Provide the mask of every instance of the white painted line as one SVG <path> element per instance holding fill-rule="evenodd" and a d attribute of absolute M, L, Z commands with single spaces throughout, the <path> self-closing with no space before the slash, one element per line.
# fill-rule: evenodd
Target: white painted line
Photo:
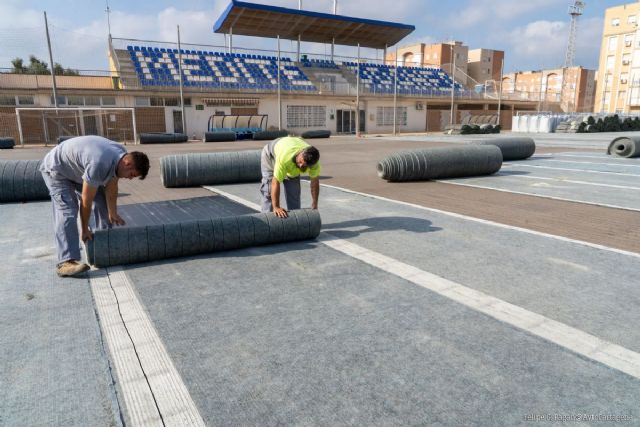
<path fill-rule="evenodd" d="M 602 163 L 602 162 L 579 161 L 562 160 L 552 159 L 545 159 L 545 162 L 571 163 L 576 164 L 586 164 L 606 166 L 634 167 L 639 168 L 640 168 L 640 165 L 634 165 L 615 163 L 606 162 Z"/>
<path fill-rule="evenodd" d="M 110 268 L 90 272 L 89 279 L 95 299 L 101 326 L 104 333 L 118 383 L 122 392 L 126 414 L 132 426 L 206 426 L 199 412 L 152 323 L 138 299 L 128 278 L 122 268 Z"/>
<path fill-rule="evenodd" d="M 407 202 L 400 201 L 367 193 L 355 191 L 340 187 L 327 184 L 321 184 L 321 186 L 336 189 L 348 193 L 355 194 L 388 202 L 402 205 L 466 220 L 484 224 L 517 231 L 567 242 L 581 245 L 601 250 L 612 252 L 629 256 L 636 258 L 640 258 L 640 253 L 632 252 L 597 244 L 556 235 L 541 232 L 524 228 L 513 226 L 479 218 L 464 215 L 423 206 Z M 219 190 L 211 190 L 217 192 Z"/>
<path fill-rule="evenodd" d="M 578 172 L 592 173 L 601 174 L 610 174 L 612 175 L 623 176 L 640 177 L 640 174 L 632 174 L 619 172 L 601 171 L 590 170 L 582 169 L 560 168 L 544 166 L 536 165 L 529 165 L 522 163 L 518 163 L 517 165 L 510 163 L 503 163 L 503 168 L 504 166 L 511 167 L 516 166 L 532 168 L 537 168 L 546 169 L 567 171 Z"/>
<path fill-rule="evenodd" d="M 584 185 L 596 186 L 603 187 L 614 188 L 628 190 L 640 190 L 640 187 L 627 186 L 625 185 L 607 184 L 575 180 L 564 179 L 551 177 L 545 177 L 524 175 L 512 174 L 505 174 L 500 172 L 493 175 L 495 176 L 514 177 L 529 179 L 550 180 L 569 183 L 574 183 Z M 447 182 L 445 181 L 439 181 L 442 182 Z"/>
<path fill-rule="evenodd" d="M 609 163 L 612 162 L 623 162 L 627 163 L 635 161 L 632 159 L 619 157 L 608 155 L 597 156 L 586 154 L 581 154 L 561 153 L 557 153 L 556 156 L 563 157 L 591 158 L 603 160 L 607 160 L 606 164 L 619 164 L 617 163 Z"/>
<path fill-rule="evenodd" d="M 604 340 L 580 330 L 473 289 L 420 269 L 392 258 L 336 237 L 327 232 L 323 232 L 318 241 L 335 250 L 450 299 L 467 307 L 485 314 L 497 320 L 513 326 L 558 345 L 564 348 L 634 377 L 640 379 L 640 354 L 626 348 Z M 248 207 L 254 208 L 258 205 L 236 196 L 231 199 Z M 214 187 L 205 187 L 226 197 L 230 194 Z"/>
<path fill-rule="evenodd" d="M 627 210 L 640 212 L 640 209 L 633 208 L 595 202 L 577 199 L 565 198 L 540 194 L 531 192 L 520 191 L 503 189 L 484 185 L 465 183 L 452 181 L 438 180 L 434 180 L 434 181 L 446 184 L 456 185 L 469 187 L 486 189 L 494 191 L 523 195 L 532 196 L 554 200 L 571 202 L 591 205 L 609 208 Z M 535 179 L 538 177 L 530 177 L 518 175 L 503 175 L 506 176 L 514 176 Z M 572 181 L 568 181 L 562 180 L 559 182 L 574 182 Z M 541 179 L 554 179 L 552 178 L 538 178 Z"/>

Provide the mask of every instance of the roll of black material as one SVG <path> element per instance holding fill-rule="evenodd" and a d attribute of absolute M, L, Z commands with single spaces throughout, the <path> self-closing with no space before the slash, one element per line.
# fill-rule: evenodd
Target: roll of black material
<path fill-rule="evenodd" d="M 256 182 L 261 180 L 260 160 L 261 150 L 251 150 L 249 151 L 209 153 L 194 153 L 165 156 L 160 159 L 161 173 L 161 179 L 164 186 L 168 188 L 248 182 Z"/>
<path fill-rule="evenodd" d="M 218 142 L 235 141 L 237 140 L 237 136 L 235 132 L 205 132 L 204 137 L 204 142 Z"/>
<path fill-rule="evenodd" d="M 321 219 L 318 211 L 310 209 L 290 210 L 288 218 L 278 218 L 272 213 L 263 213 L 185 222 L 181 223 L 101 230 L 95 232 L 92 240 L 88 241 L 86 245 L 88 263 L 100 267 L 146 262 L 178 257 L 187 256 L 286 242 L 313 239 L 320 235 Z"/>
<path fill-rule="evenodd" d="M 0 149 L 13 149 L 15 145 L 15 141 L 14 138 L 8 137 L 4 137 L 0 138 Z"/>
<path fill-rule="evenodd" d="M 465 146 L 429 148 L 411 151 L 399 152 L 388 156 L 379 162 L 377 166 L 378 176 L 390 182 L 411 181 L 472 176 L 493 174 L 499 170 L 502 164 L 502 153 L 498 147 L 491 145 L 485 146 Z"/>
<path fill-rule="evenodd" d="M 523 160 L 532 156 L 536 149 L 535 142 L 532 138 L 524 137 L 512 137 L 508 138 L 497 138 L 477 141 L 473 141 L 472 144 L 481 145 L 494 145 L 501 149 L 504 161 L 515 160 Z"/>
<path fill-rule="evenodd" d="M 256 140 L 273 140 L 278 138 L 285 137 L 289 135 L 289 132 L 285 130 L 276 130 L 274 131 L 260 131 L 253 134 L 253 139 Z"/>
<path fill-rule="evenodd" d="M 181 133 L 140 133 L 140 144 L 170 143 L 179 143 L 188 141 L 188 135 Z"/>
<path fill-rule="evenodd" d="M 328 138 L 331 136 L 331 131 L 327 130 L 313 130 L 302 133 L 301 137 L 304 139 Z"/>
<path fill-rule="evenodd" d="M 8 161 L 0 161 L 0 203 L 46 200 L 50 198 L 48 189 L 39 170 L 41 160 L 10 160 Z"/>
<path fill-rule="evenodd" d="M 623 137 L 618 137 L 613 140 L 609 145 L 607 150 L 607 154 L 616 156 L 621 157 L 631 158 L 640 157 L 640 137 L 636 136 L 627 136 Z"/>

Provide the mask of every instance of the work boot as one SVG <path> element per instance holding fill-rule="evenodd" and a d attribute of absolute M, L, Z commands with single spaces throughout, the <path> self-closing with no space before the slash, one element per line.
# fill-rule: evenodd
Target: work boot
<path fill-rule="evenodd" d="M 57 266 L 57 272 L 58 276 L 62 277 L 66 277 L 75 276 L 85 272 L 91 268 L 87 264 L 81 263 L 75 260 L 69 260 L 61 263 Z"/>

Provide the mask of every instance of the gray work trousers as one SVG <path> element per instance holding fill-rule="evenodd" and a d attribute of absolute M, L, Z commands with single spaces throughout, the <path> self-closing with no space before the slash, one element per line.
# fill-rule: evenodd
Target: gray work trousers
<path fill-rule="evenodd" d="M 275 159 L 273 152 L 273 147 L 278 140 L 276 140 L 264 146 L 261 155 L 261 169 L 262 177 L 260 189 L 261 199 L 261 212 L 272 212 L 271 186 L 272 182 Z M 301 199 L 300 176 L 293 178 L 286 178 L 283 183 L 284 187 L 286 206 L 288 210 L 300 209 L 301 205 Z"/>
<path fill-rule="evenodd" d="M 55 240 L 58 264 L 69 260 L 81 260 L 78 217 L 82 185 L 69 180 L 52 177 L 47 171 L 42 174 L 52 200 Z M 112 228 L 108 220 L 108 213 L 104 188 L 100 186 L 94 199 L 93 210 L 94 225 L 96 229 Z"/>

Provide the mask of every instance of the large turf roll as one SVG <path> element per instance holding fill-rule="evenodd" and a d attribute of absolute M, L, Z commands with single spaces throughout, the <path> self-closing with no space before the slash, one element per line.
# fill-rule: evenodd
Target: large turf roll
<path fill-rule="evenodd" d="M 274 131 L 260 131 L 253 134 L 253 139 L 256 140 L 273 140 L 278 138 L 285 137 L 289 135 L 289 132 L 285 130 L 276 130 Z"/>
<path fill-rule="evenodd" d="M 101 230 L 96 231 L 92 240 L 87 242 L 87 258 L 90 264 L 99 267 L 145 262 L 263 245 L 317 238 L 321 227 L 321 220 L 318 210 L 302 209 L 289 211 L 289 218 L 280 219 L 271 213 L 263 213 L 159 225 Z"/>
<path fill-rule="evenodd" d="M 4 137 L 0 138 L 0 149 L 11 149 L 15 146 L 15 142 L 14 138 L 8 137 Z"/>
<path fill-rule="evenodd" d="M 534 140 L 532 138 L 524 137 L 512 137 L 508 138 L 499 138 L 476 141 L 473 141 L 472 144 L 481 145 L 492 145 L 497 146 L 501 150 L 504 161 L 515 160 L 522 160 L 528 158 L 534 154 L 536 148 Z"/>
<path fill-rule="evenodd" d="M 140 144 L 147 144 L 170 143 L 179 143 L 188 141 L 188 135 L 181 133 L 140 133 Z"/>
<path fill-rule="evenodd" d="M 205 132 L 203 142 L 216 142 L 235 141 L 237 140 L 237 136 L 235 132 L 224 132 Z"/>
<path fill-rule="evenodd" d="M 49 199 L 49 192 L 39 169 L 41 160 L 10 160 L 8 161 L 0 161 L 0 203 L 15 202 L 21 202 L 37 200 L 45 200 Z"/>
<path fill-rule="evenodd" d="M 261 150 L 251 150 L 249 151 L 209 153 L 193 153 L 165 156 L 160 159 L 161 173 L 161 179 L 164 186 L 169 188 L 247 182 L 256 182 L 261 180 L 260 160 Z"/>
<path fill-rule="evenodd" d="M 302 133 L 301 137 L 304 139 L 328 138 L 331 136 L 331 131 L 329 130 L 312 130 Z"/>
<path fill-rule="evenodd" d="M 618 137 L 613 140 L 609 145 L 607 150 L 607 154 L 616 156 L 621 157 L 632 158 L 640 156 L 640 137 L 636 136 L 627 136 L 623 137 Z"/>
<path fill-rule="evenodd" d="M 499 148 L 493 145 L 481 146 L 468 146 L 444 147 L 429 148 L 411 151 L 398 152 L 388 156 L 379 162 L 377 168 L 378 176 L 390 182 L 425 180 L 432 179 L 461 177 L 493 174 L 499 170 L 502 164 L 502 154 Z"/>

